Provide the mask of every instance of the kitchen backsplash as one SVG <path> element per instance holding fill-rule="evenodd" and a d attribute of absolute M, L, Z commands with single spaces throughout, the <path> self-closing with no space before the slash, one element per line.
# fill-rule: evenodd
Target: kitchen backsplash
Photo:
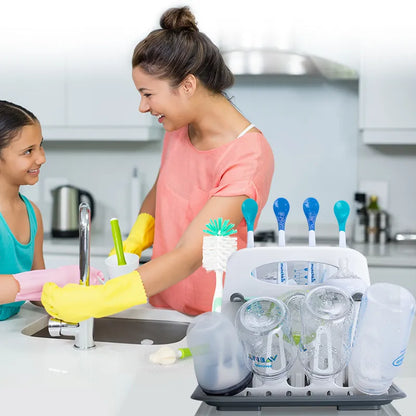
<path fill-rule="evenodd" d="M 413 179 L 416 175 L 416 146 L 366 146 L 361 143 L 358 128 L 358 83 L 353 81 L 330 82 L 312 78 L 276 78 L 266 77 L 239 77 L 229 94 L 240 111 L 263 132 L 271 144 L 276 162 L 276 169 L 268 202 L 260 218 L 259 227 L 265 229 L 276 226 L 272 205 L 277 196 L 289 199 L 291 207 L 287 222 L 287 235 L 308 235 L 302 207 L 304 199 L 311 196 L 317 198 L 320 204 L 320 211 L 316 222 L 317 235 L 337 235 L 336 219 L 333 213 L 333 205 L 337 200 L 345 199 L 352 207 L 354 194 L 361 180 L 385 181 L 388 185 L 389 193 L 386 209 L 392 216 L 392 232 L 416 228 L 412 207 L 416 202 Z M 120 142 L 108 143 L 86 142 L 51 142 L 45 137 L 47 162 L 42 169 L 40 183 L 34 187 L 24 187 L 24 192 L 37 203 L 43 212 L 45 231 L 49 232 L 51 224 L 51 204 L 48 188 L 55 179 L 65 179 L 69 183 L 91 192 L 97 201 L 97 216 L 93 224 L 94 229 L 109 229 L 109 218 L 118 216 L 123 232 L 127 232 L 131 224 L 131 181 L 134 169 L 138 168 L 142 195 L 150 189 L 156 177 L 159 167 L 162 142 Z"/>

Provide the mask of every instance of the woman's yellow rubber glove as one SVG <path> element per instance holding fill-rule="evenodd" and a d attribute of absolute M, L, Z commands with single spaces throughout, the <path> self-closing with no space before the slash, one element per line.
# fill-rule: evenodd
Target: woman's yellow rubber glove
<path fill-rule="evenodd" d="M 114 314 L 136 305 L 147 303 L 147 296 L 140 275 L 136 270 L 125 275 L 120 276 L 110 280 L 103 285 L 95 286 L 86 286 L 75 284 L 69 284 L 60 289 L 55 283 L 49 282 L 44 284 L 41 299 L 42 304 L 50 315 L 66 322 L 77 323 L 92 317 L 98 318 Z"/>
<path fill-rule="evenodd" d="M 153 216 L 149 214 L 145 213 L 138 214 L 138 216 L 127 238 L 123 243 L 123 251 L 129 253 L 135 253 L 140 257 L 142 251 L 151 246 L 153 242 L 154 238 L 154 228 L 155 220 Z M 113 248 L 109 254 L 109 256 L 115 254 L 115 249 Z"/>

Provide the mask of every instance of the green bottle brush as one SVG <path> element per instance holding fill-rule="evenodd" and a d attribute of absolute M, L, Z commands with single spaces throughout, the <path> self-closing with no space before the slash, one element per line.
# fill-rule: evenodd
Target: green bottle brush
<path fill-rule="evenodd" d="M 118 264 L 120 266 L 125 265 L 127 264 L 125 259 L 123 245 L 119 223 L 117 218 L 112 218 L 110 221 L 115 250 L 117 258 Z"/>

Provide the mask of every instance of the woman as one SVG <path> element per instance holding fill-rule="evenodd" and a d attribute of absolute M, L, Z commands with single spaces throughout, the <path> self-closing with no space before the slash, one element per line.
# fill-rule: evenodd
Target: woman
<path fill-rule="evenodd" d="M 137 220 L 124 244 L 125 251 L 139 253 L 153 243 L 153 259 L 131 273 L 111 280 L 102 286 L 86 287 L 71 284 L 62 289 L 51 283 L 44 286 L 42 301 L 49 314 L 71 322 L 112 314 L 148 300 L 153 306 L 174 309 L 187 314 L 196 315 L 210 310 L 215 283 L 213 276 L 202 268 L 202 252 L 203 230 L 210 219 L 222 217 L 237 225 L 238 249 L 246 245 L 246 231 L 241 209 L 242 202 L 249 197 L 255 199 L 261 211 L 267 200 L 274 168 L 272 151 L 262 133 L 253 125 L 230 103 L 224 91 L 232 86 L 234 79 L 217 48 L 197 27 L 194 16 L 187 7 L 168 9 L 160 19 L 161 28 L 152 32 L 136 46 L 132 59 L 134 83 L 141 97 L 139 111 L 155 115 L 166 131 L 159 174 L 154 185 L 144 200 Z"/>

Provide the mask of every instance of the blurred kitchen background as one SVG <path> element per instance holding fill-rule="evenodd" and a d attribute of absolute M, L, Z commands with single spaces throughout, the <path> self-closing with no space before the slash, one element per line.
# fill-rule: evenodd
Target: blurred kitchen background
<path fill-rule="evenodd" d="M 110 232 L 109 219 L 118 216 L 123 232 L 128 231 L 139 208 L 140 202 L 155 180 L 160 162 L 163 132 L 150 115 L 138 113 L 139 96 L 131 79 L 130 59 L 134 46 L 151 30 L 157 28 L 161 13 L 168 7 L 189 5 L 196 16 L 200 28 L 223 50 L 261 51 L 265 49 L 290 50 L 320 57 L 341 64 L 350 70 L 348 80 L 318 75 L 241 74 L 236 76 L 235 86 L 229 91 L 234 103 L 267 137 L 275 155 L 276 169 L 269 200 L 260 218 L 259 229 L 276 228 L 272 205 L 277 197 L 286 197 L 291 205 L 286 228 L 287 236 L 307 236 L 307 226 L 302 209 L 303 199 L 313 196 L 321 206 L 316 225 L 317 241 L 322 236 L 337 237 L 337 225 L 333 210 L 334 203 L 343 198 L 354 208 L 354 194 L 359 191 L 378 196 L 380 208 L 390 213 L 390 233 L 415 230 L 416 174 L 416 35 L 411 23 L 412 15 L 408 2 L 338 1 L 223 0 L 202 0 L 145 2 L 136 0 L 102 1 L 89 0 L 64 2 L 54 0 L 16 1 L 3 4 L 0 19 L 0 98 L 21 104 L 35 113 L 43 126 L 47 162 L 41 170 L 41 180 L 35 187 L 24 187 L 23 192 L 39 205 L 43 213 L 45 231 L 50 232 L 52 203 L 50 190 L 61 184 L 70 184 L 89 191 L 95 198 L 97 210 L 92 229 Z M 347 228 L 350 235 L 352 224 L 351 219 Z"/>

